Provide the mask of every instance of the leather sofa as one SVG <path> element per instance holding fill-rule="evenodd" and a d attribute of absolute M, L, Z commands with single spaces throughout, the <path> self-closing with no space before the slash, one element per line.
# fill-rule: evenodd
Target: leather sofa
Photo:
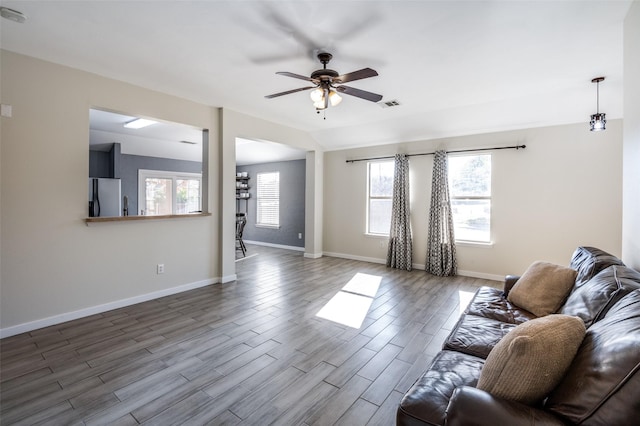
<path fill-rule="evenodd" d="M 476 387 L 485 361 L 492 348 L 511 330 L 518 325 L 536 318 L 533 314 L 509 302 L 507 296 L 519 277 L 507 275 L 503 290 L 487 287 L 479 289 L 428 368 L 403 397 L 397 411 L 397 425 L 406 425 L 613 425 L 640 424 L 640 273 L 625 266 L 621 260 L 601 250 L 591 247 L 578 247 L 572 257 L 569 266 L 577 272 L 574 286 L 558 313 L 580 317 L 584 321 L 586 333 L 577 353 L 559 384 L 546 398 L 532 406 L 494 396 Z"/>

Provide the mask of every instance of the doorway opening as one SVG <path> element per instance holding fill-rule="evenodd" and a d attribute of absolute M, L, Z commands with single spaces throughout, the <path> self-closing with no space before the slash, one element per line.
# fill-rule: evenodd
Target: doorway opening
<path fill-rule="evenodd" d="M 236 259 L 242 259 L 251 254 L 251 245 L 260 245 L 300 251 L 304 253 L 305 241 L 305 201 L 306 169 L 306 151 L 286 145 L 270 141 L 236 138 Z"/>

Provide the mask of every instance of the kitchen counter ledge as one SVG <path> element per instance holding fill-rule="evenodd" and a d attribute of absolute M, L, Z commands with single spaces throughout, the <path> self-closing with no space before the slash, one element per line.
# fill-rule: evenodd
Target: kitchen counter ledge
<path fill-rule="evenodd" d="M 194 213 L 190 214 L 166 215 L 140 216 L 129 216 L 107 217 L 90 217 L 83 219 L 87 225 L 95 223 L 120 222 L 143 221 L 156 220 L 179 219 L 198 217 L 207 217 L 213 215 L 210 213 Z"/>

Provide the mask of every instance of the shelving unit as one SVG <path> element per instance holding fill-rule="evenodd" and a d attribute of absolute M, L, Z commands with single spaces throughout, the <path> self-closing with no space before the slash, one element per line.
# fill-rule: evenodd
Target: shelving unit
<path fill-rule="evenodd" d="M 241 214 L 242 201 L 244 201 L 244 214 L 246 215 L 248 212 L 248 201 L 250 198 L 249 187 L 250 189 L 249 183 L 250 177 L 240 177 L 236 176 L 236 212 Z"/>

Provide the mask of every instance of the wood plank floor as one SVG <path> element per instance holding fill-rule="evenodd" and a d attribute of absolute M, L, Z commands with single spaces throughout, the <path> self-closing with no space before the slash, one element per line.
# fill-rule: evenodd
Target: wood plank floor
<path fill-rule="evenodd" d="M 481 285 L 500 286 L 499 282 L 461 277 L 438 278 L 421 271 L 405 272 L 370 263 L 334 258 L 306 259 L 298 252 L 249 245 L 249 258 L 237 262 L 238 281 L 222 285 L 218 284 L 7 338 L 1 341 L 0 422 L 4 425 L 58 424 L 71 425 L 117 424 L 312 425 L 394 425 L 397 405 L 402 395 L 428 365 L 457 319 L 462 300 Z M 360 328 L 353 328 L 315 315 L 358 273 L 382 278 Z M 367 301 L 359 287 L 351 285 L 341 296 Z M 356 312 L 356 304 L 349 301 L 349 311 Z"/>

